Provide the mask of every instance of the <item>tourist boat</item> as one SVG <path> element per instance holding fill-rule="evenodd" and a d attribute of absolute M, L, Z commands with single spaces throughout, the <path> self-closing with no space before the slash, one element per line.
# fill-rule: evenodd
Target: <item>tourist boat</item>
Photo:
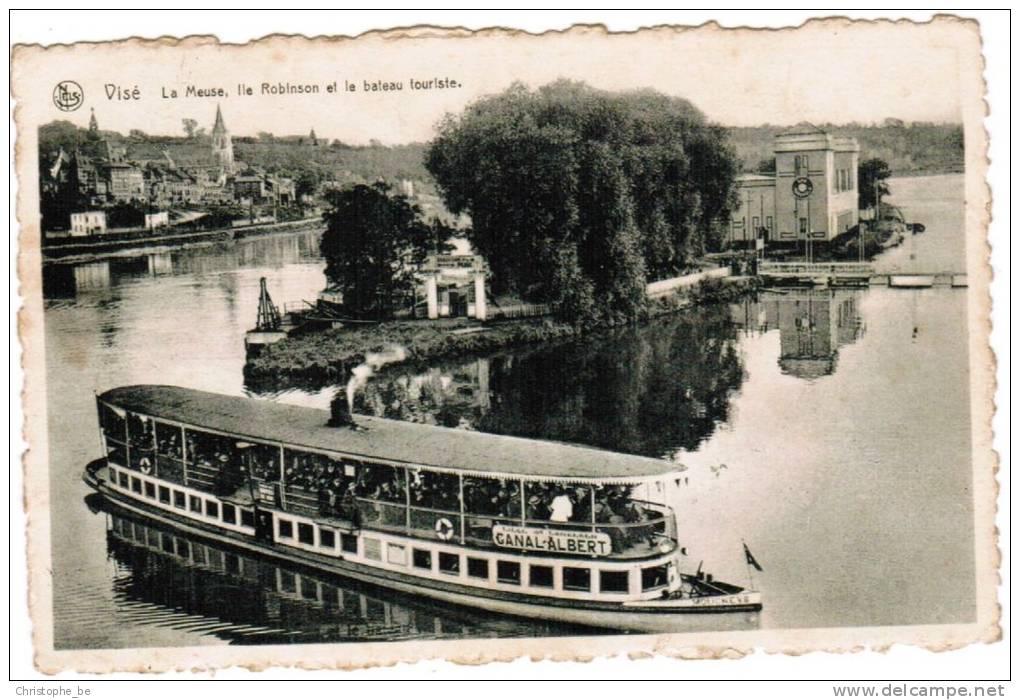
<path fill-rule="evenodd" d="M 119 507 L 193 535 L 407 593 L 505 614 L 611 629 L 662 632 L 755 627 L 762 604 L 760 592 L 715 580 L 700 567 L 686 567 L 687 549 L 678 542 L 675 515 L 667 496 L 676 486 L 676 465 L 664 461 L 559 443 L 444 428 L 351 414 L 337 401 L 333 412 L 168 386 L 141 385 L 116 388 L 96 396 L 105 457 L 89 464 L 84 481 Z"/>

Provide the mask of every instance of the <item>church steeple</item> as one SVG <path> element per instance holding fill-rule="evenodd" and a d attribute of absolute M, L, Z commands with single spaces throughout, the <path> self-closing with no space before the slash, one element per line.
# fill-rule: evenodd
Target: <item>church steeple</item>
<path fill-rule="evenodd" d="M 94 109 L 91 109 L 88 130 L 92 133 L 97 133 L 99 128 L 97 119 L 95 115 Z"/>
<path fill-rule="evenodd" d="M 225 173 L 232 173 L 234 169 L 234 162 L 231 136 L 225 125 L 220 107 L 218 104 L 213 129 L 211 134 L 212 140 L 212 151 L 221 169 Z"/>

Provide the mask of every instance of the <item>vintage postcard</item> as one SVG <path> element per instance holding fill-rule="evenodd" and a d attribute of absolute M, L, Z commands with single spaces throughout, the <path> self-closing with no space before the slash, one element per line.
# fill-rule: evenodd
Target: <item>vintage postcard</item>
<path fill-rule="evenodd" d="M 584 659 L 613 654 L 709 657 L 916 645 L 939 651 L 999 639 L 995 456 L 990 448 L 994 359 L 989 348 L 987 144 L 980 26 L 948 16 L 925 23 L 824 19 L 780 31 L 664 26 L 619 35 L 593 25 L 543 35 L 417 27 L 346 37 L 275 36 L 231 46 L 209 36 L 14 48 L 12 59 L 28 453 L 24 457 L 35 662 L 43 672 L 246 668 L 355 668 L 413 660 Z"/>

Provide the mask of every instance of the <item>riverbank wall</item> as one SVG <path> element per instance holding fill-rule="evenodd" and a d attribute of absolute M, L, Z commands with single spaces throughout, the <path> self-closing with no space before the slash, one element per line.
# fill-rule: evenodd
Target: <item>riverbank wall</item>
<path fill-rule="evenodd" d="M 197 231 L 162 233 L 156 235 L 106 239 L 93 239 L 64 243 L 48 243 L 42 247 L 43 262 L 83 262 L 139 250 L 154 248 L 175 248 L 193 244 L 208 243 L 266 234 L 286 232 L 310 228 L 321 223 L 321 219 L 314 217 L 292 221 L 235 227 L 205 231 Z"/>
<path fill-rule="evenodd" d="M 257 390 L 277 390 L 294 387 L 317 388 L 346 381 L 352 368 L 364 361 L 366 353 L 380 351 L 389 346 L 398 345 L 406 350 L 405 364 L 423 363 L 460 356 L 482 354 L 534 343 L 569 341 L 608 328 L 613 324 L 575 325 L 545 317 L 488 323 L 463 318 L 434 321 L 392 321 L 366 327 L 336 328 L 289 338 L 264 348 L 257 357 L 250 357 L 243 368 L 246 385 Z M 760 279 L 752 277 L 722 277 L 715 275 L 695 283 L 680 287 L 670 294 L 659 294 L 649 301 L 648 319 L 678 313 L 698 304 L 725 303 L 737 299 L 760 286 Z"/>

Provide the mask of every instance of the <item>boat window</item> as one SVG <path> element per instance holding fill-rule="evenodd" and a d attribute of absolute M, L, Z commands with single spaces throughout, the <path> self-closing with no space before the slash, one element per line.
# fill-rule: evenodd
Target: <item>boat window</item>
<path fill-rule="evenodd" d="M 283 519 L 278 519 L 278 537 L 282 539 L 293 539 L 293 525 L 292 521 Z"/>
<path fill-rule="evenodd" d="M 119 410 L 115 410 L 105 404 L 100 404 L 100 418 L 102 429 L 107 440 L 114 440 L 122 444 L 126 441 L 126 424 L 125 413 Z"/>
<path fill-rule="evenodd" d="M 492 527 L 498 524 L 520 524 L 521 518 L 520 482 L 516 480 L 503 480 L 492 478 L 465 477 L 463 481 L 464 509 L 467 519 L 465 523 L 465 535 L 471 541 L 487 546 L 492 544 Z"/>
<path fill-rule="evenodd" d="M 433 472 L 422 469 L 413 469 L 408 471 L 409 493 L 412 507 L 408 517 L 411 530 L 420 536 L 445 541 L 460 538 L 461 530 L 460 501 L 460 481 L 457 475 Z"/>
<path fill-rule="evenodd" d="M 357 467 L 356 478 L 353 489 L 357 504 L 359 524 L 363 526 L 372 526 L 404 529 L 407 523 L 405 471 L 401 468 L 375 464 L 365 464 Z"/>
<path fill-rule="evenodd" d="M 566 590 L 590 591 L 591 587 L 591 570 L 587 568 L 563 567 L 563 588 Z"/>
<path fill-rule="evenodd" d="M 189 510 L 192 512 L 201 514 L 202 510 L 202 500 L 198 496 L 190 495 L 189 498 Z"/>
<path fill-rule="evenodd" d="M 116 469 L 110 468 L 109 471 L 109 482 L 115 486 L 118 482 L 118 473 Z"/>
<path fill-rule="evenodd" d="M 132 413 L 127 414 L 129 446 L 129 466 L 133 469 L 152 474 L 154 467 L 155 438 L 153 421 L 147 417 Z"/>
<path fill-rule="evenodd" d="M 144 481 L 144 495 L 149 498 L 156 498 L 156 488 L 154 483 L 149 481 Z"/>
<path fill-rule="evenodd" d="M 205 505 L 206 515 L 209 517 L 219 519 L 219 507 L 217 502 L 210 500 L 206 500 Z"/>
<path fill-rule="evenodd" d="M 242 450 L 252 477 L 259 480 L 273 482 L 279 481 L 281 473 L 280 462 L 280 450 L 278 446 L 259 443 L 242 443 Z"/>
<path fill-rule="evenodd" d="M 488 560 L 478 558 L 468 557 L 467 562 L 467 570 L 468 576 L 487 579 L 489 574 L 489 564 Z"/>
<path fill-rule="evenodd" d="M 173 503 L 174 507 L 182 509 L 186 508 L 186 494 L 181 491 L 173 490 Z"/>
<path fill-rule="evenodd" d="M 629 571 L 600 571 L 599 584 L 600 592 L 607 593 L 629 593 Z"/>
<path fill-rule="evenodd" d="M 298 541 L 304 544 L 310 545 L 314 545 L 314 528 L 309 523 L 298 523 Z"/>
<path fill-rule="evenodd" d="M 642 590 L 647 591 L 665 587 L 668 583 L 668 572 L 666 564 L 661 566 L 650 567 L 642 569 Z"/>
<path fill-rule="evenodd" d="M 591 496 L 591 487 L 585 485 L 544 482 L 525 482 L 526 511 L 527 519 L 534 524 L 554 523 L 559 526 L 567 526 L 571 523 L 592 523 Z"/>
<path fill-rule="evenodd" d="M 231 504 L 225 502 L 222 506 L 222 518 L 225 523 L 232 524 L 237 524 L 236 512 L 236 508 Z"/>
<path fill-rule="evenodd" d="M 342 551 L 349 553 L 357 554 L 358 550 L 358 540 L 357 536 L 345 533 L 341 533 L 341 547 Z"/>
<path fill-rule="evenodd" d="M 412 506 L 427 509 L 460 512 L 460 485 L 458 475 L 435 472 L 422 469 L 410 470 L 410 494 Z"/>
<path fill-rule="evenodd" d="M 377 539 L 367 537 L 363 539 L 364 549 L 364 557 L 372 560 L 381 561 L 382 557 L 381 546 L 381 541 Z"/>
<path fill-rule="evenodd" d="M 537 565 L 533 564 L 529 566 L 529 586 L 536 587 L 552 588 L 554 584 L 553 568 L 551 566 Z"/>
<path fill-rule="evenodd" d="M 406 565 L 406 549 L 403 545 L 387 544 L 387 561 L 392 564 L 399 565 Z"/>
<path fill-rule="evenodd" d="M 156 466 L 156 474 L 159 478 L 186 485 L 182 448 L 182 430 L 177 427 L 157 422 L 155 426 L 156 441 L 157 445 L 155 462 Z"/>
<path fill-rule="evenodd" d="M 497 579 L 499 582 L 519 585 L 521 581 L 521 568 L 519 562 L 503 561 L 497 561 Z"/>
<path fill-rule="evenodd" d="M 142 484 L 141 479 L 132 476 L 131 481 L 131 490 L 136 493 L 141 494 L 142 492 Z"/>
<path fill-rule="evenodd" d="M 518 480 L 512 480 L 489 478 L 465 477 L 463 481 L 464 503 L 464 512 L 476 515 L 499 516 L 505 518 L 519 520 L 521 515 L 519 485 Z"/>
<path fill-rule="evenodd" d="M 432 566 L 432 556 L 431 551 L 428 550 L 414 549 L 412 556 L 413 566 L 422 569 L 431 570 Z"/>
<path fill-rule="evenodd" d="M 460 570 L 460 555 L 455 553 L 447 552 L 439 552 L 438 561 L 438 567 L 441 572 L 451 574 L 459 574 Z"/>
<path fill-rule="evenodd" d="M 129 486 L 129 474 L 121 470 L 118 475 L 118 482 L 121 487 L 127 489 Z"/>
<path fill-rule="evenodd" d="M 280 592 L 293 593 L 297 592 L 297 578 L 296 574 L 281 569 L 277 569 L 279 576 L 278 580 Z"/>
<path fill-rule="evenodd" d="M 320 547 L 331 549 L 335 549 L 336 545 L 336 536 L 333 530 L 321 527 L 319 529 L 319 537 Z"/>
<path fill-rule="evenodd" d="M 187 485 L 208 492 L 223 496 L 232 495 L 246 483 L 246 469 L 238 453 L 235 439 L 188 429 L 185 434 L 187 462 Z"/>
<path fill-rule="evenodd" d="M 386 465 L 370 464 L 365 464 L 358 467 L 355 485 L 355 495 L 359 498 L 364 498 L 372 500 L 404 504 L 406 499 L 403 469 Z"/>
<path fill-rule="evenodd" d="M 159 500 L 161 503 L 168 504 L 170 503 L 170 489 L 165 486 L 159 486 Z"/>
<path fill-rule="evenodd" d="M 250 509 L 240 509 L 241 523 L 242 525 L 248 527 L 255 527 L 255 522 L 254 511 Z"/>
<path fill-rule="evenodd" d="M 321 454 L 284 449 L 284 496 L 287 510 L 311 517 L 323 516 L 341 518 L 352 522 L 356 510 L 352 489 L 354 466 Z"/>

